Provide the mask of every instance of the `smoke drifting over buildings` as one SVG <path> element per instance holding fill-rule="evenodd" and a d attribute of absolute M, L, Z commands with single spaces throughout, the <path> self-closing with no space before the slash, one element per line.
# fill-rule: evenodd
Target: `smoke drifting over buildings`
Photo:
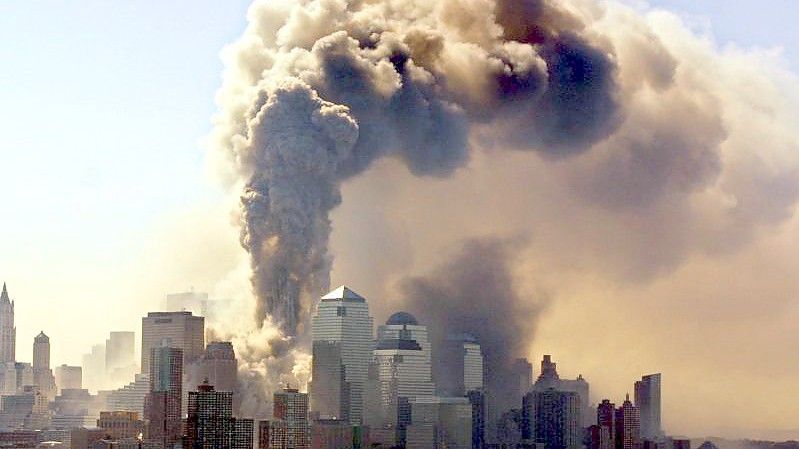
<path fill-rule="evenodd" d="M 789 156 L 798 141 L 786 124 L 792 108 L 779 103 L 767 64 L 752 73 L 750 60 L 716 52 L 667 15 L 644 16 L 615 2 L 522 0 L 302 1 L 255 1 L 244 36 L 226 52 L 227 67 L 213 139 L 219 169 L 241 193 L 241 242 L 250 255 L 256 320 L 281 329 L 262 329 L 272 344 L 245 343 L 251 351 L 238 350 L 247 373 L 264 373 L 263 357 L 276 367 L 294 366 L 293 340 L 307 336 L 307 320 L 314 300 L 327 290 L 333 261 L 329 250 L 332 210 L 348 205 L 341 186 L 365 182 L 352 190 L 373 191 L 391 182 L 402 182 L 406 198 L 397 193 L 370 203 L 386 221 L 397 217 L 389 210 L 443 192 L 448 199 L 402 208 L 425 219 L 410 219 L 416 240 L 434 239 L 435 231 L 467 216 L 435 246 L 417 252 L 404 267 L 390 266 L 376 277 L 352 277 L 375 269 L 366 262 L 342 261 L 349 279 L 370 279 L 380 293 L 391 292 L 397 273 L 420 272 L 414 265 L 447 244 L 478 235 L 494 235 L 494 240 L 467 243 L 462 252 L 488 251 L 495 266 L 485 268 L 493 284 L 514 284 L 504 270 L 520 252 L 521 265 L 537 268 L 565 267 L 565 275 L 578 272 L 623 285 L 645 283 L 671 272 L 692 256 L 730 254 L 791 216 L 799 191 L 796 162 Z M 454 260 L 452 273 L 444 269 L 400 284 L 403 299 L 440 301 L 456 312 L 462 294 L 473 301 L 464 322 L 490 322 L 499 315 L 479 306 L 485 298 L 452 287 L 456 282 L 474 285 L 466 256 Z M 509 310 L 534 316 L 539 303 L 507 287 L 484 292 L 506 298 Z M 526 349 L 530 335 L 521 331 L 510 338 L 502 361 Z M 387 261 L 406 246 L 412 243 L 381 241 Z M 491 192 L 477 191 L 462 168 L 478 173 Z M 510 250 L 501 238 L 522 233 L 531 237 Z M 448 179 L 448 186 L 424 184 L 430 179 Z M 491 213 L 473 209 L 475 204 L 490 205 Z M 542 271 L 550 286 L 558 276 Z M 495 335 L 477 335 L 487 346 Z M 368 229 L 364 240 L 383 231 Z M 773 147 L 761 145 L 766 134 Z M 352 224 L 352 215 L 337 224 Z"/>
<path fill-rule="evenodd" d="M 217 130 L 217 143 L 228 151 L 244 190 L 242 197 L 242 243 L 251 255 L 258 320 L 271 316 L 287 335 L 301 334 L 312 300 L 328 287 L 331 261 L 327 246 L 331 229 L 328 213 L 341 202 L 340 182 L 361 172 L 385 155 L 399 158 L 415 175 L 446 176 L 469 160 L 469 131 L 478 124 L 501 128 L 492 138 L 501 139 L 501 145 L 559 156 L 582 151 L 615 129 L 619 113 L 612 55 L 581 35 L 581 20 L 545 1 L 511 2 L 495 5 L 491 2 L 408 2 L 401 6 L 386 2 L 257 2 L 251 9 L 251 22 L 223 91 L 223 107 Z M 485 14 L 496 9 L 499 15 Z"/>
<path fill-rule="evenodd" d="M 402 282 L 401 289 L 403 293 L 402 306 L 422 319 L 430 330 L 434 352 L 440 352 L 443 341 L 450 334 L 466 333 L 474 336 L 480 344 L 485 358 L 487 388 L 501 401 L 515 405 L 516 398 L 510 391 L 504 392 L 511 384 L 511 370 L 513 361 L 528 354 L 528 344 L 535 331 L 540 308 L 545 304 L 544 298 L 523 297 L 516 291 L 512 268 L 515 258 L 514 245 L 518 245 L 520 239 L 510 240 L 485 239 L 465 241 L 458 253 L 446 264 L 437 268 L 431 275 L 423 278 L 411 278 Z"/>

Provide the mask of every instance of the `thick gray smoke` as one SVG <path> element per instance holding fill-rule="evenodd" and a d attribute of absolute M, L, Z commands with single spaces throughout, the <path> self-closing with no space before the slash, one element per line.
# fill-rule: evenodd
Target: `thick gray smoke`
<path fill-rule="evenodd" d="M 226 87 L 234 102 L 218 127 L 219 143 L 229 150 L 244 191 L 241 198 L 242 244 L 251 255 L 253 287 L 258 300 L 257 319 L 270 316 L 287 335 L 301 335 L 312 301 L 328 288 L 331 259 L 328 250 L 330 211 L 340 203 L 340 182 L 360 173 L 382 156 L 400 158 L 412 173 L 423 176 L 447 176 L 468 160 L 470 128 L 494 129 L 490 137 L 505 147 L 537 151 L 557 157 L 582 151 L 614 130 L 619 118 L 613 59 L 605 50 L 584 38 L 580 21 L 546 0 L 507 2 L 453 0 L 393 2 L 308 0 L 293 2 L 258 2 L 251 7 L 251 24 L 238 56 L 239 84 Z"/>
<path fill-rule="evenodd" d="M 518 391 L 512 391 L 512 364 L 516 358 L 525 357 L 530 352 L 528 345 L 535 333 L 540 312 L 547 299 L 537 292 L 522 296 L 518 290 L 513 271 L 520 243 L 519 239 L 502 240 L 495 238 L 467 240 L 450 260 L 424 277 L 408 278 L 400 283 L 402 297 L 399 307 L 412 312 L 429 328 L 434 355 L 448 334 L 466 333 L 475 336 L 480 344 L 485 358 L 487 389 L 500 410 L 518 406 Z"/>
<path fill-rule="evenodd" d="M 651 302 L 659 317 L 670 313 L 656 308 L 696 294 L 691 311 L 703 304 L 712 312 L 737 310 L 723 302 L 707 302 L 712 296 L 751 299 L 790 297 L 763 286 L 756 295 L 741 275 L 752 271 L 750 261 L 730 261 L 753 241 L 765 246 L 765 238 L 791 218 L 798 198 L 795 77 L 783 73 L 770 55 L 719 49 L 667 13 L 642 14 L 615 0 L 256 0 L 250 10 L 245 35 L 227 52 L 226 71 L 212 144 L 222 158 L 216 165 L 234 186 L 240 201 L 241 242 L 249 253 L 258 332 L 243 333 L 237 350 L 244 382 L 256 392 L 301 378 L 308 364 L 297 343 L 305 337 L 312 301 L 327 289 L 333 255 L 328 250 L 332 211 L 339 226 L 334 236 L 336 249 L 349 255 L 338 259 L 336 275 L 357 285 L 371 284 L 363 291 L 370 299 L 391 296 L 391 282 L 408 273 L 422 273 L 452 243 L 476 235 L 530 235 L 517 266 L 561 300 L 552 303 L 569 321 L 592 310 L 605 315 L 602 321 L 590 316 L 577 333 L 562 325 L 538 335 L 551 347 L 585 333 L 583 327 L 594 326 L 594 335 L 605 335 L 606 320 L 614 322 L 613 334 L 631 338 L 630 325 L 646 323 L 644 332 L 653 332 L 650 314 L 615 323 L 624 318 L 599 302 L 630 301 L 617 309 L 627 311 Z M 471 298 L 475 322 L 495 316 L 482 299 L 457 290 L 444 270 L 402 285 L 459 306 L 459 296 Z M 696 345 L 675 336 L 747 335 L 736 331 L 686 328 L 675 334 L 671 324 L 687 326 L 694 315 L 668 325 L 657 343 L 672 342 L 676 348 Z M 531 340 L 524 331 L 507 336 L 508 353 L 491 352 L 499 364 L 521 352 Z M 524 309 L 529 298 L 512 294 L 516 289 L 483 292 L 505 298 L 518 317 L 538 311 Z M 513 263 L 506 243 L 469 243 L 494 255 L 494 266 Z M 641 373 L 611 371 L 635 368 L 616 364 L 610 371 L 603 360 L 600 377 L 631 378 Z M 725 276 L 718 273 L 713 294 L 705 270 L 727 257 Z M 794 260 L 787 255 L 770 257 L 774 248 L 762 247 L 762 261 Z M 740 341 L 755 354 L 774 343 L 757 346 L 751 337 Z M 718 377 L 728 379 L 732 389 L 748 376 L 734 380 L 721 364 Z M 681 360 L 670 367 L 677 371 L 714 358 L 696 358 L 691 365 Z M 481 272 L 455 260 L 463 277 Z M 706 391 L 692 391 L 704 411 Z M 603 351 L 620 351 L 609 336 Z M 683 371 L 685 388 L 697 373 Z M 730 404 L 717 410 L 718 417 L 736 408 Z M 502 271 L 489 271 L 492 280 L 503 279 Z M 748 320 L 761 306 L 741 313 Z M 379 315 L 387 305 L 372 301 Z M 482 336 L 492 348 L 494 334 Z M 653 364 L 658 351 L 645 352 Z M 738 367 L 740 351 L 730 352 Z"/>

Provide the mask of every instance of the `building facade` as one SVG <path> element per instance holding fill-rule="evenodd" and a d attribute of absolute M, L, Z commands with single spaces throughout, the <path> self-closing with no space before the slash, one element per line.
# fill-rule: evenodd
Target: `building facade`
<path fill-rule="evenodd" d="M 640 427 L 642 439 L 655 440 L 661 437 L 663 434 L 661 426 L 661 374 L 644 375 L 641 380 L 636 382 L 634 388 L 634 404 L 638 408 L 640 415 Z"/>
<path fill-rule="evenodd" d="M 344 377 L 349 393 L 349 399 L 343 404 L 331 403 L 328 397 L 324 412 L 340 410 L 348 401 L 349 411 L 345 414 L 351 422 L 358 424 L 362 422 L 363 402 L 363 391 L 373 344 L 373 320 L 369 313 L 367 302 L 363 297 L 343 285 L 322 297 L 317 305 L 312 321 L 313 342 L 336 342 L 339 348 L 340 363 L 333 360 L 319 374 L 311 373 L 316 386 L 312 385 L 311 396 L 323 397 L 324 393 L 318 386 L 323 384 L 327 385 L 341 383 L 337 378 L 322 381 L 323 374 L 336 376 L 337 370 L 343 367 Z"/>
<path fill-rule="evenodd" d="M 193 363 L 201 357 L 205 351 L 204 328 L 204 318 L 200 316 L 195 316 L 190 312 L 150 312 L 147 316 L 142 318 L 142 342 L 141 373 L 150 373 L 150 364 L 149 359 L 152 349 L 161 346 L 163 341 L 167 341 L 169 346 L 183 350 L 183 366 Z"/>

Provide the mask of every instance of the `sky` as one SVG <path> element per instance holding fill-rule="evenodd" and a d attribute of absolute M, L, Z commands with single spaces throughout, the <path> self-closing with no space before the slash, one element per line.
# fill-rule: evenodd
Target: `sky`
<path fill-rule="evenodd" d="M 17 305 L 18 359 L 29 361 L 33 337 L 42 329 L 51 337 L 54 364 L 80 362 L 80 356 L 112 330 L 140 330 L 139 316 L 160 306 L 165 293 L 195 288 L 225 295 L 231 290 L 218 287 L 218 274 L 238 265 L 239 261 L 228 254 L 237 246 L 235 230 L 230 229 L 225 191 L 208 171 L 204 141 L 212 127 L 211 119 L 217 108 L 213 99 L 222 81 L 220 51 L 243 32 L 248 1 L 106 2 L 80 1 L 0 2 L 0 74 L 0 281 L 5 281 Z M 797 6 L 790 0 L 744 1 L 654 0 L 649 3 L 630 1 L 639 8 L 658 7 L 678 13 L 695 32 L 711 37 L 719 48 L 755 48 L 778 51 L 786 67 L 799 72 L 799 33 L 793 23 Z M 565 372 L 576 375 L 582 362 L 576 341 L 562 348 L 570 354 Z M 554 342 L 565 329 L 548 329 L 544 324 L 544 342 Z M 603 369 L 599 362 L 585 363 L 584 375 Z M 578 312 L 567 304 L 554 315 Z M 189 228 L 190 238 L 171 237 Z M 679 361 L 679 353 L 670 353 L 667 360 Z"/>

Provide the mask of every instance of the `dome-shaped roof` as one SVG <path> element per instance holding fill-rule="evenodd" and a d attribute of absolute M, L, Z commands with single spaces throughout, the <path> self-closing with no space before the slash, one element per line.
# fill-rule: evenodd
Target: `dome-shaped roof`
<path fill-rule="evenodd" d="M 388 325 L 418 325 L 418 322 L 414 316 L 409 313 L 400 311 L 402 312 L 397 312 L 390 316 L 386 323 Z"/>

